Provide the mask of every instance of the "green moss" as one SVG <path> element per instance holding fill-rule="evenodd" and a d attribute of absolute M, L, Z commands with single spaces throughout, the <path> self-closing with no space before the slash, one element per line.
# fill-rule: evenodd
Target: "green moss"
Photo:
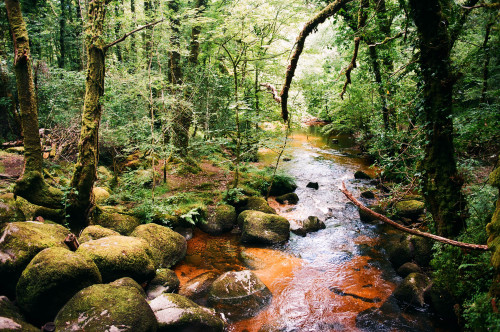
<path fill-rule="evenodd" d="M 400 285 L 396 288 L 394 292 L 394 296 L 399 300 L 404 302 L 421 306 L 424 306 L 424 293 L 426 289 L 431 285 L 431 281 L 428 277 L 421 273 L 411 273 L 406 277 Z"/>
<path fill-rule="evenodd" d="M 104 237 L 120 235 L 119 233 L 110 229 L 97 225 L 93 225 L 86 227 L 82 232 L 79 237 L 79 241 L 80 243 L 84 243 L 92 240 L 96 240 Z"/>
<path fill-rule="evenodd" d="M 397 202 L 394 206 L 395 215 L 400 216 L 398 217 L 415 218 L 417 217 L 424 212 L 425 205 L 423 202 L 415 200 L 407 200 L 409 201 L 405 201 Z"/>
<path fill-rule="evenodd" d="M 150 244 L 156 267 L 171 267 L 181 260 L 185 256 L 187 248 L 187 243 L 184 237 L 178 233 L 166 227 L 151 223 L 151 224 L 140 225 L 132 232 L 131 236 L 137 237 L 143 239 Z"/>
<path fill-rule="evenodd" d="M 0 293 L 10 296 L 14 294 L 17 281 L 24 269 L 35 255 L 44 249 L 51 247 L 60 247 L 67 248 L 63 241 L 69 233 L 69 230 L 60 225 L 37 223 L 39 222 L 14 222 L 5 224 L 0 227 L 0 237 L 2 240 L 0 243 L 0 274 L 2 278 L 0 285 Z"/>
<path fill-rule="evenodd" d="M 157 330 L 157 323 L 153 312 L 139 291 L 133 288 L 127 287 L 120 287 L 104 284 L 90 286 L 84 289 L 79 292 L 60 310 L 55 319 L 56 330 L 61 332 L 68 331 L 111 331 L 119 327 L 120 331 L 141 332 L 151 332 Z"/>
<path fill-rule="evenodd" d="M 178 291 L 180 285 L 180 281 L 174 271 L 167 269 L 157 269 L 155 277 L 148 283 L 147 294 L 149 300 L 153 299 L 157 297 L 163 293 L 173 293 Z"/>
<path fill-rule="evenodd" d="M 268 214 L 257 211 L 248 210 L 241 213 L 238 217 L 238 223 L 242 230 L 241 239 L 240 237 L 241 242 L 246 243 L 275 244 L 284 242 L 289 239 L 290 225 L 288 220 L 280 216 L 273 214 Z"/>
<path fill-rule="evenodd" d="M 155 268 L 153 261 L 153 256 L 149 244 L 145 240 L 134 237 L 118 236 L 111 236 L 83 243 L 76 252 L 88 257 L 93 260 L 98 267 L 101 273 L 104 282 L 109 282 L 124 277 L 130 277 L 139 283 L 142 283 L 149 280 L 154 276 Z"/>
<path fill-rule="evenodd" d="M 236 210 L 233 206 L 222 204 L 213 209 L 209 214 L 207 220 L 202 222 L 198 224 L 198 227 L 207 233 L 214 235 L 218 235 L 231 230 L 236 223 L 237 217 Z"/>
<path fill-rule="evenodd" d="M 40 322 L 51 321 L 63 305 L 75 294 L 82 289 L 91 285 L 102 282 L 100 273 L 93 261 L 86 257 L 63 248 L 55 247 L 45 249 L 35 256 L 23 272 L 17 284 L 16 291 L 16 296 L 19 306 L 33 318 Z"/>
<path fill-rule="evenodd" d="M 146 294 L 143 288 L 133 279 L 129 277 L 124 277 L 116 280 L 108 284 L 110 285 L 118 287 L 130 287 L 135 289 L 139 291 L 143 297 L 146 297 Z"/>
<path fill-rule="evenodd" d="M 94 199 L 97 204 L 99 204 L 105 202 L 110 196 L 110 194 L 107 189 L 100 187 L 94 187 L 93 190 Z"/>
<path fill-rule="evenodd" d="M 34 332 L 38 332 L 41 330 L 26 322 L 24 317 L 16 306 L 5 296 L 0 296 L 0 317 L 2 321 L 0 323 L 0 330 L 5 331 L 13 331 Z"/>
<path fill-rule="evenodd" d="M 269 205 L 266 200 L 260 197 L 248 197 L 246 205 L 241 209 L 242 211 L 247 210 L 259 211 L 265 213 L 272 214 L 276 214 L 276 211 L 272 208 Z"/>
<path fill-rule="evenodd" d="M 31 203 L 37 205 L 52 209 L 64 209 L 63 198 L 63 193 L 60 189 L 47 185 L 41 173 L 34 171 L 33 172 L 25 173 L 23 177 L 17 181 L 14 191 L 15 194 L 26 199 Z"/>
<path fill-rule="evenodd" d="M 140 221 L 135 217 L 121 213 L 114 207 L 96 207 L 92 220 L 92 224 L 99 225 L 106 228 L 113 230 L 123 235 L 129 235 L 136 227 L 140 225 Z"/>

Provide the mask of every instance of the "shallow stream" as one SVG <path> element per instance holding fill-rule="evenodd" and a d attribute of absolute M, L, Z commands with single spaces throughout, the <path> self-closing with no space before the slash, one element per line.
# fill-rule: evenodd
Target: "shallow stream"
<path fill-rule="evenodd" d="M 297 205 L 281 205 L 274 201 L 269 204 L 292 223 L 315 215 L 325 222 L 327 228 L 303 237 L 292 234 L 289 241 L 283 246 L 270 248 L 253 248 L 240 245 L 237 235 L 210 236 L 200 231 L 196 231 L 193 238 L 188 241 L 188 252 L 184 263 L 177 266 L 175 270 L 182 283 L 206 271 L 213 270 L 221 272 L 251 268 L 273 293 L 272 303 L 253 318 L 234 323 L 229 326 L 229 331 L 258 331 L 262 328 L 267 331 L 360 331 L 360 323 L 356 324 L 356 317 L 362 312 L 373 307 L 379 308 L 390 296 L 400 279 L 386 258 L 384 251 L 379 245 L 381 238 L 381 230 L 379 226 L 361 223 L 357 210 L 338 189 L 342 181 L 357 198 L 361 189 L 369 185 L 366 180 L 354 180 L 353 172 L 360 170 L 374 174 L 366 160 L 358 156 L 351 140 L 346 137 L 338 137 L 335 143 L 319 134 L 316 126 L 296 133 L 291 136 L 284 156 L 291 160 L 282 163 L 279 168 L 295 178 L 298 187 L 296 192 L 300 200 Z M 402 308 L 396 315 L 403 317 L 405 324 L 400 324 L 398 319 L 381 325 L 374 322 L 363 331 L 433 331 L 428 313 Z M 263 162 L 271 164 L 275 162 L 276 154 L 266 153 L 262 155 Z M 318 182 L 319 189 L 306 188 L 307 182 Z"/>

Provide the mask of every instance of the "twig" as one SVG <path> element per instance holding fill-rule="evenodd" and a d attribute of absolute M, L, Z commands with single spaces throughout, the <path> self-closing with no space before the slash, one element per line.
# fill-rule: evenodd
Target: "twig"
<path fill-rule="evenodd" d="M 126 33 L 120 38 L 112 42 L 104 47 L 104 49 L 107 49 L 123 41 L 129 36 L 135 33 L 144 29 L 155 25 L 164 21 L 166 19 L 162 19 L 157 21 L 156 21 L 137 28 L 127 33 Z"/>
<path fill-rule="evenodd" d="M 432 239 L 433 240 L 458 247 L 468 249 L 487 251 L 490 249 L 487 245 L 482 245 L 466 243 L 453 240 L 439 236 L 429 233 L 405 227 L 378 213 L 373 211 L 365 206 L 355 198 L 352 195 L 346 188 L 344 182 L 342 182 L 342 188 L 340 189 L 345 196 L 359 208 L 365 212 L 378 219 L 398 229 L 411 234 Z"/>
<path fill-rule="evenodd" d="M 373 44 L 368 45 L 368 47 L 373 47 L 386 44 L 386 43 L 402 36 L 404 35 L 402 34 L 404 33 L 400 32 L 399 33 L 392 37 L 386 37 L 382 42 L 378 42 Z"/>
<path fill-rule="evenodd" d="M 272 84 L 268 83 L 261 83 L 260 86 L 266 87 L 266 89 L 272 93 L 273 97 L 273 98 L 276 102 L 281 103 L 281 98 L 277 90 Z"/>

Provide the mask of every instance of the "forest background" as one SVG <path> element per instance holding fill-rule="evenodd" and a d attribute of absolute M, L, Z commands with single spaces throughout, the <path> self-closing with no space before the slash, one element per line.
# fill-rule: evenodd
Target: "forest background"
<path fill-rule="evenodd" d="M 198 159 L 211 158 L 236 174 L 231 195 L 239 195 L 238 174 L 248 170 L 247 162 L 256 160 L 259 147 L 279 148 L 268 144 L 270 137 L 284 137 L 286 129 L 281 124 L 280 104 L 266 90 L 281 86 L 302 26 L 331 2 L 325 1 L 177 1 L 72 1 L 21 1 L 22 14 L 27 25 L 39 122 L 45 154 L 45 167 L 62 179 L 55 184 L 66 197 L 83 195 L 72 172 L 77 158 L 88 67 L 92 60 L 89 50 L 97 39 L 104 46 L 101 90 L 95 101 L 102 108 L 98 144 L 99 164 L 112 170 L 117 187 L 116 202 L 142 202 L 133 206 L 135 213 L 148 222 L 164 212 L 172 213 L 178 201 L 189 202 L 179 214 L 193 218 L 198 212 L 186 197 L 155 202 L 155 185 L 157 195 L 169 189 L 160 185 L 162 164 L 177 163 L 185 175 L 196 171 Z M 346 1 L 326 23 L 312 29 L 296 71 L 288 100 L 292 127 L 307 119 L 316 118 L 329 122 L 323 128 L 325 134 L 347 133 L 356 136 L 360 147 L 382 171 L 381 179 L 394 184 L 391 199 L 409 192 L 421 192 L 426 197 L 429 213 L 426 224 L 431 231 L 466 242 L 483 243 L 500 231 L 492 226 L 488 235 L 485 227 L 492 218 L 498 196 L 498 180 L 487 183 L 487 176 L 498 161 L 500 121 L 499 5 L 498 1 L 363 1 Z M 498 272 L 490 262 L 492 253 L 470 253 L 437 244 L 434 263 L 436 282 L 444 284 L 461 305 L 460 314 L 466 327 L 498 326 L 499 320 L 492 302 L 500 293 L 494 281 Z M 22 138 L 19 90 L 24 88 L 16 79 L 13 60 L 14 50 L 6 8 L 7 2 L 0 4 L 0 142 L 12 142 Z M 143 173 L 144 169 L 127 169 L 122 166 L 134 159 L 129 156 L 139 156 L 146 168 L 156 164 L 159 172 Z M 432 177 L 439 172 L 447 173 L 443 188 L 434 190 Z M 88 210 L 91 194 L 84 201 L 73 197 L 77 211 Z M 92 17 L 91 4 L 102 6 L 107 10 L 102 17 Z M 131 189 L 152 181 L 154 192 Z M 130 31 L 149 24 L 146 28 L 129 35 Z M 65 212 L 65 217 L 77 214 L 69 208 Z M 426 45 L 439 45 L 437 53 Z M 275 130 L 261 130 L 265 124 Z"/>

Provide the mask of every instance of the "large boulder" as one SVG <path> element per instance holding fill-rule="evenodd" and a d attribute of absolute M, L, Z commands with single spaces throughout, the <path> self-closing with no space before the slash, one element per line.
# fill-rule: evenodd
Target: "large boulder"
<path fill-rule="evenodd" d="M 90 259 L 78 253 L 73 252 L 63 248 L 54 247 L 45 249 L 35 256 L 23 272 L 17 284 L 16 291 L 16 298 L 19 306 L 32 318 L 41 323 L 48 321 L 52 321 L 59 310 L 72 296 L 82 289 L 102 281 L 100 273 L 95 263 Z"/>
<path fill-rule="evenodd" d="M 39 332 L 40 329 L 26 322 L 25 318 L 17 307 L 5 296 L 0 296 L 0 331 L 8 331 L 31 332 Z"/>
<path fill-rule="evenodd" d="M 276 214 L 276 212 L 273 208 L 269 206 L 268 202 L 263 198 L 254 196 L 252 196 L 247 198 L 246 203 L 243 207 L 238 210 L 241 211 L 239 212 L 248 210 L 257 211 L 270 214 Z"/>
<path fill-rule="evenodd" d="M 397 202 L 394 206 L 394 212 L 397 217 L 404 218 L 408 218 L 414 220 L 416 220 L 420 215 L 424 213 L 425 203 L 417 200 L 408 200 L 404 201 Z"/>
<path fill-rule="evenodd" d="M 220 274 L 213 271 L 207 271 L 191 279 L 184 284 L 179 290 L 179 294 L 184 296 L 190 299 L 196 303 L 205 306 L 207 302 L 207 296 L 211 286 L 213 282 L 217 279 Z"/>
<path fill-rule="evenodd" d="M 94 196 L 94 199 L 97 204 L 101 204 L 105 202 L 110 196 L 110 194 L 106 188 L 100 187 L 94 187 L 92 191 Z"/>
<path fill-rule="evenodd" d="M 65 237 L 70 233 L 69 230 L 62 226 L 54 224 L 47 224 L 36 222 L 14 222 L 4 224 L 0 226 L 0 273 L 1 277 L 0 288 L 0 293 L 12 297 L 15 293 L 15 288 L 18 280 L 22 272 L 36 254 L 44 249 L 55 246 L 66 248 L 64 241 Z"/>
<path fill-rule="evenodd" d="M 402 265 L 413 260 L 414 255 L 413 252 L 413 246 L 408 236 L 394 236 L 388 243 L 385 247 L 388 255 L 389 260 L 392 264 L 395 269 L 398 269 Z"/>
<path fill-rule="evenodd" d="M 397 269 L 397 274 L 403 278 L 404 278 L 409 275 L 409 274 L 418 272 L 422 272 L 420 267 L 416 264 L 412 262 L 406 262 Z"/>
<path fill-rule="evenodd" d="M 81 233 L 79 237 L 79 243 L 81 244 L 92 240 L 96 240 L 105 237 L 113 236 L 117 236 L 121 234 L 117 232 L 107 228 L 97 225 L 92 225 L 87 227 L 81 232 Z"/>
<path fill-rule="evenodd" d="M 59 312 L 55 319 L 56 330 L 60 332 L 83 331 L 91 331 L 152 332 L 157 331 L 157 322 L 153 312 L 140 292 L 134 288 L 130 287 L 123 287 L 106 284 L 98 284 L 86 288 L 74 295 Z"/>
<path fill-rule="evenodd" d="M 283 217 L 273 214 L 269 214 L 257 211 L 248 210 L 241 213 L 238 217 L 238 223 L 242 231 L 240 240 L 244 243 L 271 244 L 281 243 L 287 241 L 289 237 L 290 227 L 288 220 Z"/>
<path fill-rule="evenodd" d="M 180 285 L 180 281 L 174 271 L 167 269 L 158 269 L 155 276 L 148 284 L 146 291 L 148 300 L 151 300 L 157 297 L 163 293 L 173 293 L 178 291 Z"/>
<path fill-rule="evenodd" d="M 287 176 L 279 175 L 275 175 L 269 194 L 270 193 L 271 196 L 278 196 L 293 192 L 296 190 L 297 186 L 294 180 L 291 178 Z M 266 193 L 267 191 L 267 186 L 265 189 Z"/>
<path fill-rule="evenodd" d="M 215 332 L 224 330 L 224 324 L 223 320 L 216 316 L 213 310 L 200 306 L 187 298 L 178 294 L 164 293 L 149 303 L 158 321 L 158 332 L 177 332 L 200 331 Z"/>
<path fill-rule="evenodd" d="M 90 241 L 80 245 L 77 252 L 93 260 L 98 267 L 104 282 L 109 282 L 124 277 L 131 277 L 140 284 L 149 280 L 155 275 L 155 267 L 151 250 L 149 244 L 145 240 L 134 237 L 118 236 L 111 236 L 95 240 Z"/>
<path fill-rule="evenodd" d="M 156 267 L 162 267 L 169 268 L 184 258 L 187 248 L 187 241 L 183 236 L 169 228 L 152 223 L 138 226 L 132 233 L 131 236 L 143 239 L 150 244 Z"/>
<path fill-rule="evenodd" d="M 118 287 L 130 287 L 135 289 L 139 291 L 144 298 L 146 298 L 146 294 L 144 290 L 141 285 L 140 285 L 133 279 L 129 277 L 124 277 L 116 280 L 108 284 L 110 285 Z"/>
<path fill-rule="evenodd" d="M 218 206 L 212 211 L 210 211 L 207 219 L 199 223 L 198 227 L 205 232 L 212 235 L 218 235 L 230 231 L 236 223 L 237 218 L 236 209 L 232 206 L 223 204 Z"/>
<path fill-rule="evenodd" d="M 424 296 L 425 292 L 429 289 L 433 282 L 425 275 L 421 273 L 410 273 L 393 292 L 394 296 L 400 301 L 406 303 L 418 306 L 423 307 L 425 303 Z"/>
<path fill-rule="evenodd" d="M 326 228 L 326 226 L 323 221 L 319 220 L 319 218 L 315 216 L 310 216 L 305 220 L 301 221 L 294 227 L 292 227 L 291 231 L 295 234 L 302 236 L 306 236 L 307 233 L 314 232 Z"/>
<path fill-rule="evenodd" d="M 271 303 L 272 295 L 270 291 L 254 273 L 249 270 L 235 272 L 226 272 L 214 281 L 210 289 L 208 297 L 208 305 L 229 318 L 230 320 L 235 321 L 253 316 L 264 307 Z"/>
<path fill-rule="evenodd" d="M 104 227 L 115 231 L 123 235 L 129 235 L 135 228 L 142 223 L 135 217 L 125 214 L 121 213 L 114 207 L 105 206 L 96 208 L 92 220 L 92 224 L 99 225 Z"/>
<path fill-rule="evenodd" d="M 13 194 L 4 194 L 0 196 L 0 223 L 20 221 L 26 220 L 24 215 L 22 211 L 17 208 L 16 200 L 14 198 Z"/>

